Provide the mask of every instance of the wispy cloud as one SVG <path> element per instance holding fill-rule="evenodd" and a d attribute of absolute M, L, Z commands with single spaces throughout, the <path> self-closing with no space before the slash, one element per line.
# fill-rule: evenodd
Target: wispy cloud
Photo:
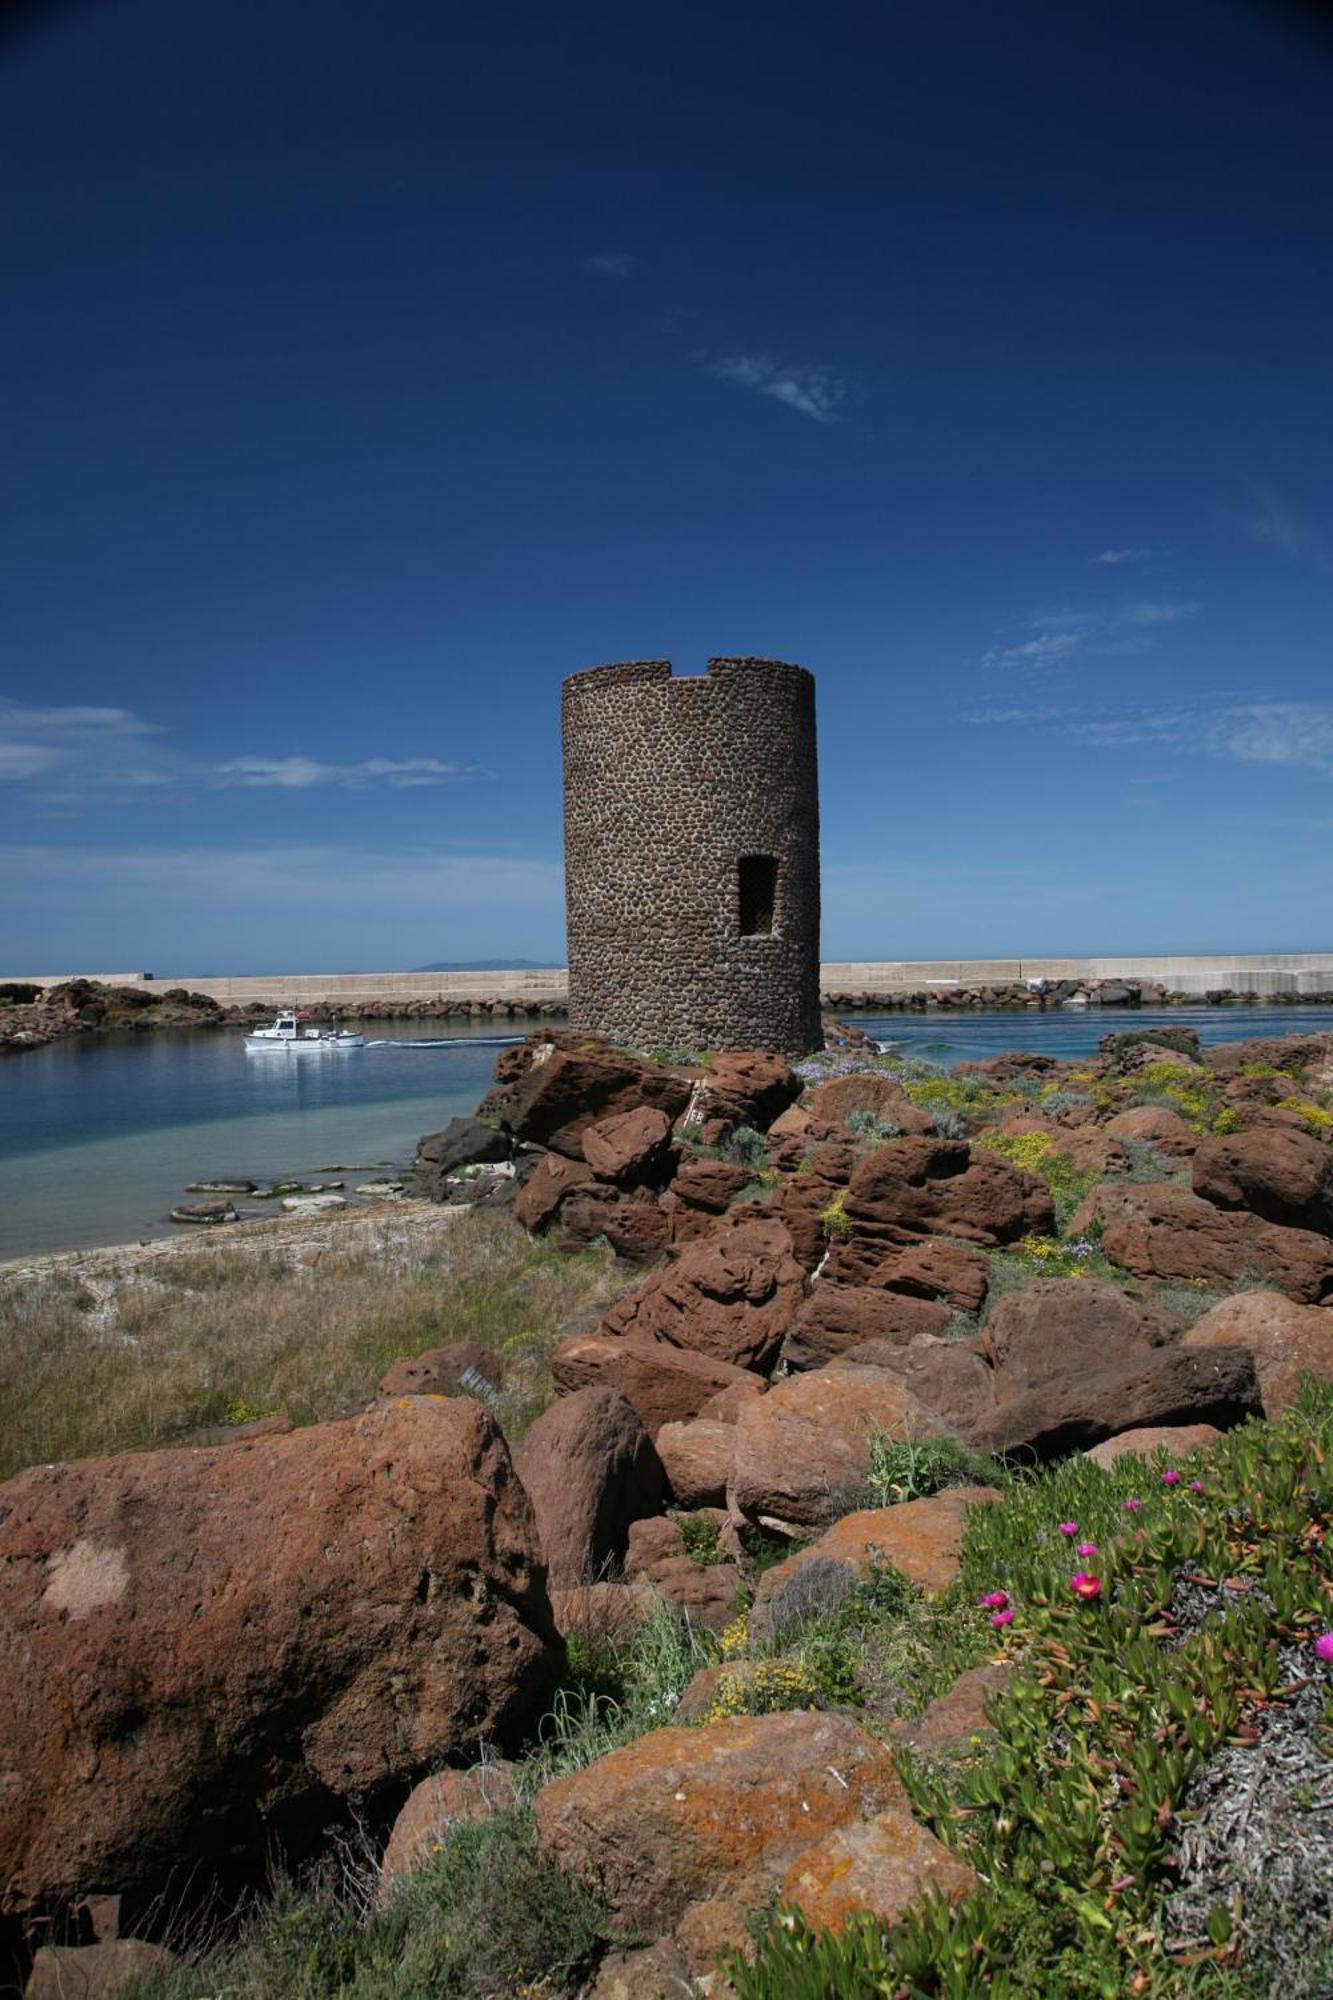
<path fill-rule="evenodd" d="M 829 426 L 843 421 L 841 409 L 849 394 L 848 379 L 826 366 L 781 364 L 765 353 L 710 358 L 704 355 L 696 357 L 709 375 L 721 381 L 766 397 L 816 422 Z"/>
<path fill-rule="evenodd" d="M 166 743 L 162 729 L 127 710 L 116 708 L 34 707 L 0 699 L 0 783 L 23 787 L 39 803 L 66 808 L 91 801 L 128 803 L 179 798 L 204 791 L 236 788 L 296 790 L 324 787 L 357 790 L 379 787 L 395 789 L 464 782 L 493 776 L 484 766 L 427 757 L 396 759 L 379 756 L 341 764 L 297 753 L 280 756 L 248 754 L 216 761 L 187 757 Z"/>
<path fill-rule="evenodd" d="M 981 666 L 988 671 L 1017 671 L 1021 674 L 1038 675 L 1064 662 L 1084 644 L 1083 632 L 1065 630 L 1042 633 L 1032 639 L 1006 647 L 987 651 L 982 657 Z"/>
<path fill-rule="evenodd" d="M 1264 482 L 1247 478 L 1244 482 L 1250 494 L 1252 505 L 1240 521 L 1241 531 L 1252 540 L 1293 559 L 1312 559 L 1324 567 L 1324 551 L 1319 537 L 1313 527 L 1299 516 L 1273 487 Z"/>
<path fill-rule="evenodd" d="M 1051 730 L 1087 747 L 1119 750 L 1144 747 L 1235 762 L 1306 769 L 1333 776 L 1333 703 L 1297 701 L 1224 693 L 1173 703 L 1144 704 L 1117 710 L 1093 706 L 987 707 L 965 712 L 965 721 L 981 726 L 1017 726 Z"/>
<path fill-rule="evenodd" d="M 1113 566 L 1143 562 L 1150 559 L 1154 553 L 1151 548 L 1140 546 L 1105 549 L 1092 558 L 1091 562 L 1096 565 Z"/>
<path fill-rule="evenodd" d="M 631 254 L 619 251 L 604 251 L 587 256 L 582 260 L 580 268 L 587 273 L 595 275 L 620 279 L 628 279 L 638 267 L 639 259 Z"/>
<path fill-rule="evenodd" d="M 1203 608 L 1199 602 L 1148 601 L 1129 605 L 1123 614 L 1131 623 L 1145 625 L 1172 623 L 1195 616 Z"/>

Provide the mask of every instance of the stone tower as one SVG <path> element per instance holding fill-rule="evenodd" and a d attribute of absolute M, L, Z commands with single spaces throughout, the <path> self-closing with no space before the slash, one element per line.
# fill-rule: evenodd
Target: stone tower
<path fill-rule="evenodd" d="M 714 658 L 702 677 L 675 677 L 667 660 L 632 661 L 592 668 L 564 681 L 562 714 L 570 1025 L 639 1047 L 758 1047 L 800 1056 L 820 1046 L 818 805 L 814 678 L 799 665 L 753 658 Z"/>

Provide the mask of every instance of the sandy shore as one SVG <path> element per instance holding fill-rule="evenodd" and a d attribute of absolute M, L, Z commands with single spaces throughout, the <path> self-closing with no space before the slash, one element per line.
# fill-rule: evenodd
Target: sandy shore
<path fill-rule="evenodd" d="M 61 1273 L 82 1277 L 123 1278 L 166 1259 L 216 1250 L 252 1250 L 256 1255 L 278 1249 L 290 1257 L 335 1246 L 355 1252 L 370 1249 L 397 1254 L 410 1247 L 428 1251 L 466 1208 L 413 1199 L 403 1199 L 372 1208 L 347 1209 L 319 1215 L 284 1215 L 260 1218 L 214 1227 L 182 1227 L 178 1236 L 36 1254 L 0 1261 L 0 1281 L 27 1280 Z"/>

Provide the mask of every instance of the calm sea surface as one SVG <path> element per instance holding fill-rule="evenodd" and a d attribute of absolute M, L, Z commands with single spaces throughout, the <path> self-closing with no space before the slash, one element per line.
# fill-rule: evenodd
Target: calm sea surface
<path fill-rule="evenodd" d="M 497 1050 L 482 1031 L 430 1038 L 421 1022 L 366 1026 L 367 1046 L 360 1052 L 299 1057 L 247 1054 L 240 1033 L 155 1033 L 69 1040 L 38 1051 L 0 1058 L 0 1258 L 177 1233 L 166 1218 L 189 1181 L 210 1178 L 278 1179 L 359 1178 L 410 1163 L 419 1136 L 474 1108 L 487 1086 Z M 868 1032 L 906 1052 L 946 1066 L 1015 1049 L 1041 1050 L 1066 1059 L 1090 1053 L 1105 1033 L 1157 1024 L 1196 1027 L 1205 1042 L 1333 1029 L 1333 1009 L 1066 1010 L 1048 1013 L 857 1017 Z"/>

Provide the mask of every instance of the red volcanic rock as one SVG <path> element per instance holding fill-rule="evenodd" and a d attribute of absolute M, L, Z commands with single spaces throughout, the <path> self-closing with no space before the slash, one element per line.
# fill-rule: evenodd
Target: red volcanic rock
<path fill-rule="evenodd" d="M 531 1502 L 551 1585 L 565 1590 L 596 1581 L 621 1566 L 631 1521 L 658 1513 L 666 1495 L 663 1466 L 633 1407 L 618 1389 L 605 1385 L 587 1388 L 560 1399 L 534 1421 L 516 1455 L 516 1468 Z"/>
<path fill-rule="evenodd" d="M 687 1246 L 671 1265 L 649 1277 L 638 1290 L 617 1301 L 605 1315 L 599 1331 L 604 1335 L 662 1342 L 735 1365 L 762 1370 L 770 1366 L 802 1302 L 805 1276 L 791 1255 L 788 1232 L 772 1217 L 738 1222 L 720 1234 Z"/>
<path fill-rule="evenodd" d="M 840 1519 L 821 1536 L 764 1573 L 759 1582 L 748 1628 L 752 1642 L 780 1645 L 786 1635 L 810 1617 L 832 1609 L 880 1561 L 888 1564 L 925 1592 L 941 1592 L 958 1577 L 967 1508 L 1001 1499 L 993 1487 L 956 1487 L 924 1498 L 882 1508 L 859 1510 Z"/>
<path fill-rule="evenodd" d="M 705 1403 L 734 1384 L 761 1386 L 752 1375 L 719 1360 L 653 1340 L 590 1334 L 570 1336 L 553 1354 L 550 1365 L 552 1377 L 559 1389 L 570 1392 L 598 1383 L 619 1388 L 636 1410 L 650 1437 L 654 1437 L 665 1422 L 688 1420 L 698 1414 Z"/>
<path fill-rule="evenodd" d="M 565 1197 L 559 1212 L 568 1242 L 588 1244 L 604 1238 L 619 1257 L 634 1263 L 651 1263 L 665 1252 L 670 1232 L 669 1218 L 655 1195 L 644 1186 L 628 1190 L 612 1185 L 593 1183 L 579 1188 Z"/>
<path fill-rule="evenodd" d="M 906 1236 L 953 1235 L 991 1246 L 1054 1231 L 1055 1220 L 1051 1194 L 1042 1180 L 981 1149 L 974 1152 L 967 1142 L 911 1137 L 890 1142 L 865 1157 L 852 1173 L 844 1205 L 852 1239 L 893 1242 Z"/>
<path fill-rule="evenodd" d="M 483 1819 L 512 1807 L 517 1799 L 517 1767 L 500 1758 L 462 1770 L 443 1771 L 426 1778 L 412 1790 L 395 1821 L 379 1867 L 383 1889 L 426 1864 L 438 1849 L 441 1837 L 450 1827 Z"/>
<path fill-rule="evenodd" d="M 815 1270 L 831 1246 L 823 1215 L 834 1198 L 844 1192 L 858 1157 L 856 1146 L 849 1140 L 836 1140 L 823 1145 L 805 1159 L 805 1170 L 783 1174 L 775 1192 L 773 1208 L 790 1232 L 795 1258 L 808 1270 Z"/>
<path fill-rule="evenodd" d="M 781 1350 L 784 1363 L 793 1370 L 819 1368 L 839 1354 L 868 1340 L 903 1345 L 919 1334 L 939 1333 L 950 1323 L 950 1309 L 936 1301 L 861 1285 L 832 1284 L 827 1277 L 821 1278 L 801 1306 Z"/>
<path fill-rule="evenodd" d="M 354 1417 L 218 1450 L 170 1450 L 33 1468 L 0 1487 L 0 1769 L 6 1802 L 0 1821 L 0 1884 L 10 1913 L 61 1902 L 89 1888 L 117 1894 L 154 1885 L 181 1861 L 262 1846 L 267 1821 L 375 1794 L 519 1722 L 548 1690 L 560 1660 L 530 1508 L 497 1427 L 475 1401 L 410 1398 Z"/>
<path fill-rule="evenodd" d="M 661 1179 L 670 1166 L 672 1155 L 670 1122 L 662 1111 L 643 1104 L 589 1126 L 582 1134 L 582 1155 L 599 1180 L 614 1182 L 627 1187 Z"/>
<path fill-rule="evenodd" d="M 574 1190 L 592 1180 L 592 1171 L 583 1160 L 566 1159 L 557 1153 L 547 1153 L 519 1189 L 514 1201 L 514 1213 L 519 1222 L 530 1231 L 539 1232 L 555 1219 L 565 1198 Z"/>
<path fill-rule="evenodd" d="M 1333 1380 L 1333 1310 L 1298 1304 L 1276 1292 L 1252 1290 L 1221 1300 L 1183 1336 L 1182 1346 L 1204 1350 L 1237 1343 L 1253 1353 L 1264 1414 L 1271 1420 L 1295 1401 L 1302 1372 L 1324 1381 Z"/>
<path fill-rule="evenodd" d="M 613 1115 L 646 1106 L 658 1109 L 672 1122 L 686 1108 L 692 1085 L 683 1075 L 598 1044 L 584 1051 L 544 1041 L 535 1046 L 526 1066 L 490 1092 L 478 1114 L 494 1121 L 517 1140 L 542 1145 L 572 1158 L 581 1159 L 583 1132 Z"/>
<path fill-rule="evenodd" d="M 930 1893 L 953 1903 L 977 1886 L 977 1874 L 914 1818 L 909 1807 L 901 1806 L 867 1821 L 837 1828 L 799 1855 L 784 1876 L 780 1895 L 783 1906 L 798 1911 L 813 1930 L 838 1932 L 847 1918 L 872 1910 L 886 1928 L 896 1922 L 922 1897 Z"/>
<path fill-rule="evenodd" d="M 496 1389 L 500 1386 L 503 1372 L 497 1353 L 474 1342 L 464 1341 L 429 1350 L 413 1358 L 393 1363 L 379 1382 L 379 1394 L 385 1397 L 412 1395 L 455 1395 L 472 1393 L 478 1379 Z"/>
<path fill-rule="evenodd" d="M 680 1245 L 712 1233 L 733 1199 L 753 1179 L 749 1169 L 725 1161 L 688 1158 L 683 1161 L 661 1203 L 668 1217 L 673 1244 Z"/>
<path fill-rule="evenodd" d="M 982 1341 L 995 1372 L 994 1394 L 1002 1402 L 1054 1381 L 1074 1392 L 1080 1379 L 1114 1362 L 1168 1343 L 1181 1331 L 1181 1320 L 1158 1306 L 1129 1297 L 1116 1286 L 1092 1280 L 1045 1279 L 1001 1299 L 993 1308 Z"/>
<path fill-rule="evenodd" d="M 1015 1676 L 1016 1664 L 991 1662 L 964 1672 L 947 1692 L 931 1702 L 916 1720 L 893 1726 L 892 1736 L 916 1752 L 941 1757 L 971 1746 L 972 1739 L 990 1728 L 985 1704 L 1004 1692 Z"/>
<path fill-rule="evenodd" d="M 920 1439 L 952 1434 L 946 1424 L 894 1376 L 879 1368 L 840 1366 L 789 1377 L 742 1411 L 737 1425 L 727 1501 L 733 1513 L 753 1518 L 770 1517 L 798 1525 L 823 1527 L 857 1506 L 864 1494 L 874 1432 L 888 1430 Z"/>
<path fill-rule="evenodd" d="M 714 1054 L 703 1076 L 704 1089 L 700 1108 L 705 1119 L 721 1119 L 732 1125 L 745 1125 L 765 1131 L 782 1112 L 802 1095 L 803 1083 L 783 1057 L 760 1051 L 725 1051 Z"/>
<path fill-rule="evenodd" d="M 909 1241 L 903 1246 L 853 1239 L 833 1241 L 821 1281 L 881 1288 L 915 1298 L 943 1301 L 954 1310 L 971 1315 L 980 1311 L 988 1291 L 988 1264 L 983 1253 L 939 1240 Z"/>
<path fill-rule="evenodd" d="M 1333 1295 L 1333 1242 L 1308 1230 L 1297 1230 L 1267 1222 L 1245 1211 L 1222 1211 L 1180 1186 L 1154 1185 L 1096 1189 L 1103 1226 L 1101 1246 L 1106 1258 L 1138 1276 L 1170 1280 L 1197 1279 L 1219 1286 L 1256 1274 L 1297 1302 L 1317 1304 Z"/>
<path fill-rule="evenodd" d="M 169 1973 L 180 1961 L 166 1948 L 142 1940 L 113 1938 L 85 1946 L 42 1946 L 36 1953 L 24 1993 L 24 2000 L 117 2000 L 117 1996 L 140 1992 L 146 1984 Z"/>
<path fill-rule="evenodd" d="M 664 1425 L 658 1433 L 656 1443 L 673 1500 L 681 1507 L 723 1506 L 735 1432 L 735 1423 L 700 1417 L 689 1422 Z"/>
<path fill-rule="evenodd" d="M 713 1897 L 726 1877 L 763 1865 L 774 1885 L 784 1863 L 832 1829 L 894 1806 L 907 1810 L 906 1794 L 888 1751 L 843 1716 L 788 1711 L 760 1717 L 735 1717 L 694 1728 L 666 1728 L 649 1733 L 582 1770 L 544 1786 L 537 1799 L 538 1839 L 564 1870 L 597 1886 L 599 1897 L 620 1925 L 646 1936 L 665 1932 L 694 1904 Z"/>
<path fill-rule="evenodd" d="M 824 1081 L 815 1087 L 811 1099 L 811 1109 L 815 1118 L 840 1126 L 854 1113 L 863 1112 L 896 1126 L 901 1133 L 919 1135 L 934 1133 L 934 1124 L 929 1113 L 914 1105 L 899 1082 L 885 1073 L 864 1072 Z"/>
<path fill-rule="evenodd" d="M 1174 1346 L 1139 1352 L 1078 1378 L 1053 1378 L 1022 1394 L 995 1405 L 969 1429 L 972 1442 L 995 1453 L 1030 1452 L 1043 1458 L 1090 1446 L 1126 1428 L 1205 1422 L 1225 1427 L 1261 1408 L 1253 1360 L 1247 1348 L 1231 1344 L 1206 1350 Z"/>
<path fill-rule="evenodd" d="M 994 1401 L 994 1376 L 976 1345 L 970 1342 L 924 1335 L 915 1337 L 903 1347 L 872 1339 L 845 1350 L 830 1366 L 864 1366 L 884 1368 L 949 1425 L 965 1436 L 974 1430 Z"/>
<path fill-rule="evenodd" d="M 1274 1223 L 1326 1233 L 1333 1232 L 1333 1152 L 1305 1131 L 1276 1126 L 1204 1138 L 1195 1152 L 1192 1171 L 1194 1193 L 1223 1209 L 1246 1209 Z"/>
<path fill-rule="evenodd" d="M 1224 1435 L 1215 1426 L 1205 1423 L 1143 1427 L 1122 1432 L 1092 1448 L 1085 1454 L 1091 1461 L 1108 1470 L 1123 1457 L 1131 1454 L 1150 1462 L 1158 1453 L 1165 1452 L 1174 1462 L 1195 1451 L 1206 1451 Z M 1315 1309 L 1292 1308 L 1298 1311 Z"/>
<path fill-rule="evenodd" d="M 1150 1104 L 1119 1112 L 1110 1118 L 1101 1129 L 1109 1136 L 1121 1140 L 1147 1141 L 1167 1161 L 1181 1161 L 1191 1158 L 1200 1138 L 1180 1114 L 1166 1105 Z"/>

